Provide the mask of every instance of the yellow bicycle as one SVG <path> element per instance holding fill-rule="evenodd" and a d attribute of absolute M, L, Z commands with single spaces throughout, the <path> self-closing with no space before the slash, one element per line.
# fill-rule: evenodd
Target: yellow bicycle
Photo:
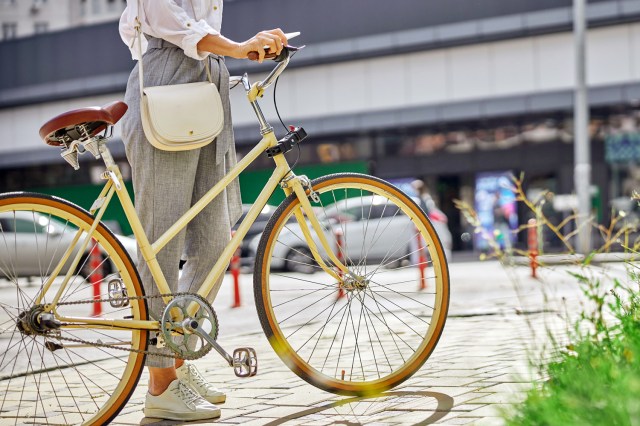
<path fill-rule="evenodd" d="M 242 83 L 260 125 L 261 141 L 217 184 L 154 243 L 147 239 L 119 171 L 106 143 L 109 129 L 123 116 L 127 106 L 121 102 L 68 112 L 49 121 L 40 132 L 46 143 L 60 147 L 62 156 L 77 170 L 79 154 L 87 152 L 104 161 L 104 187 L 89 211 L 57 197 L 21 192 L 0 194 L 0 418 L 14 418 L 16 423 L 103 424 L 114 418 L 128 401 L 142 372 L 150 345 L 171 347 L 174 357 L 196 359 L 215 348 L 241 377 L 257 373 L 256 352 L 249 348 L 236 349 L 231 356 L 217 343 L 218 323 L 213 309 L 204 298 L 224 273 L 233 254 L 274 191 L 280 186 L 287 196 L 271 218 L 257 245 L 254 275 L 255 302 L 262 327 L 274 350 L 293 372 L 311 384 L 330 392 L 348 395 L 370 395 L 392 388 L 413 375 L 433 352 L 444 326 L 449 302 L 449 278 L 445 252 L 429 219 L 412 199 L 396 187 L 376 177 L 351 173 L 332 174 L 312 181 L 293 172 L 284 155 L 306 137 L 303 129 L 295 128 L 278 140 L 256 101 L 288 66 L 292 50 L 287 49 L 266 79 L 251 85 L 246 74 L 235 80 Z M 171 294 L 155 255 L 251 163 L 264 154 L 274 159 L 275 171 L 196 294 Z M 125 248 L 122 237 L 117 237 L 100 221 L 115 194 L 120 201 L 143 256 L 136 262 L 147 262 L 166 307 L 161 318 L 150 319 L 147 300 L 135 266 L 135 250 Z M 418 283 L 417 271 L 426 269 L 426 282 Z M 100 303 L 103 311 L 87 315 L 94 303 Z"/>

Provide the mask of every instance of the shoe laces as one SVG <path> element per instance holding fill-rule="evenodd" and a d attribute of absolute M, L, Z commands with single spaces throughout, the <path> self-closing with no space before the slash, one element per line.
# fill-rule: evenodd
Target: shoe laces
<path fill-rule="evenodd" d="M 186 364 L 189 375 L 189 378 L 191 382 L 193 380 L 196 384 L 201 386 L 205 388 L 206 389 L 208 389 L 213 386 L 203 377 L 199 371 L 194 365 L 190 364 Z"/>
<path fill-rule="evenodd" d="M 193 409 L 195 409 L 196 404 L 202 400 L 202 397 L 191 389 L 191 388 L 181 381 L 178 381 L 178 386 L 173 390 L 176 395 L 188 406 Z"/>

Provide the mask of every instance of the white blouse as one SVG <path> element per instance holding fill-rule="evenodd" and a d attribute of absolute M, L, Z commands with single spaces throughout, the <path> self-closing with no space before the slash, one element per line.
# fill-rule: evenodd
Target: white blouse
<path fill-rule="evenodd" d="M 223 8 L 223 0 L 127 0 L 127 5 L 120 19 L 119 29 L 122 40 L 129 46 L 133 59 L 139 59 L 137 42 L 134 43 L 136 33 L 135 28 L 135 20 L 137 15 L 142 25 L 142 32 L 157 38 L 161 38 L 182 48 L 187 56 L 200 60 L 205 59 L 209 53 L 197 50 L 197 43 L 208 34 L 216 35 L 220 34 Z M 142 41 L 142 54 L 147 50 L 147 42 L 143 36 Z M 143 10 L 139 12 L 138 7 L 139 1 Z"/>

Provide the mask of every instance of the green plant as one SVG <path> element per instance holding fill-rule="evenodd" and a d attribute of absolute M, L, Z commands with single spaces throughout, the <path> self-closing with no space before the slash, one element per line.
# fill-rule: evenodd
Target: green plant
<path fill-rule="evenodd" d="M 546 330 L 547 343 L 542 349 L 551 359 L 530 354 L 530 361 L 544 381 L 534 383 L 525 400 L 503 414 L 507 425 L 619 425 L 640 426 L 640 267 L 628 260 L 625 281 L 595 274 L 591 264 L 596 254 L 609 251 L 617 245 L 631 255 L 638 255 L 638 240 L 631 239 L 633 229 L 623 224 L 623 215 L 613 213 L 609 226 L 590 223 L 600 234 L 605 243 L 585 257 L 578 272 L 569 272 L 580 286 L 584 299 L 581 312 L 573 312 L 565 305 L 566 312 L 559 313 L 566 322 L 566 336 L 559 335 L 550 328 Z M 562 229 L 576 221 L 577 214 L 570 215 L 555 225 L 545 215 L 542 207 L 553 194 L 545 192 L 535 200 L 528 200 L 521 177 L 512 179 L 513 189 L 519 202 L 525 205 L 537 220 L 536 227 L 547 227 L 563 244 L 567 253 L 575 254 L 571 239 L 578 232 L 577 225 L 566 235 Z M 477 233 L 482 233 L 488 241 L 490 252 L 481 254 L 481 259 L 496 258 L 505 266 L 513 265 L 514 256 L 530 256 L 529 251 L 516 249 L 503 250 L 494 235 L 484 230 L 473 207 L 463 201 L 455 200 L 456 205 Z M 524 318 L 535 336 L 536 329 L 530 318 Z M 527 231 L 531 225 L 527 223 L 514 232 Z M 516 276 L 512 274 L 514 287 L 519 288 Z M 541 291 L 546 291 L 542 281 Z M 640 200 L 636 193 L 633 198 Z"/>
<path fill-rule="evenodd" d="M 525 401 L 516 407 L 516 412 L 507 417 L 506 424 L 514 425 L 640 425 L 640 302 L 637 267 L 630 264 L 628 274 L 628 285 L 615 280 L 613 290 L 603 295 L 601 283 L 584 275 L 574 274 L 581 283 L 586 296 L 593 304 L 592 312 L 581 313 L 575 325 L 571 344 L 555 352 L 554 360 L 542 368 L 548 378 L 542 385 L 533 387 L 528 393 Z"/>

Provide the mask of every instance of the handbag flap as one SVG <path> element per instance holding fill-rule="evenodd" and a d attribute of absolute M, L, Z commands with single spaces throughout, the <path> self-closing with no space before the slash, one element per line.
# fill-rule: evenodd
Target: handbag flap
<path fill-rule="evenodd" d="M 220 132 L 224 124 L 224 113 L 220 96 L 216 86 L 208 82 L 191 83 L 149 87 L 143 88 L 150 120 L 155 131 L 164 139 L 175 142 L 189 142 L 209 137 L 213 140 Z"/>

